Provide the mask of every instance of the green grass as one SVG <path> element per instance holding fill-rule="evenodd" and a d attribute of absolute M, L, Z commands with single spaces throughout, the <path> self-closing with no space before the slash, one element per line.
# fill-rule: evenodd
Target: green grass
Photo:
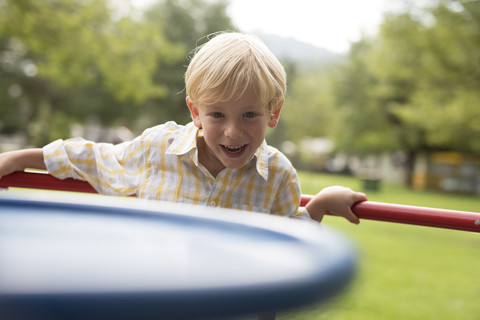
<path fill-rule="evenodd" d="M 313 306 L 277 315 L 277 319 L 346 319 L 350 320 L 395 319 L 480 319 L 480 235 L 477 233 L 363 220 L 359 226 L 352 225 L 342 218 L 327 216 L 323 223 L 339 230 L 352 240 L 358 249 L 360 259 L 358 275 L 348 291 L 327 305 Z M 480 212 L 480 197 L 453 195 L 431 192 L 419 192 L 398 186 L 382 184 L 380 191 L 367 193 L 368 199 L 374 201 Z M 359 179 L 341 176 L 299 172 L 303 194 L 314 194 L 324 187 L 331 185 L 343 185 L 361 191 L 362 184 Z"/>

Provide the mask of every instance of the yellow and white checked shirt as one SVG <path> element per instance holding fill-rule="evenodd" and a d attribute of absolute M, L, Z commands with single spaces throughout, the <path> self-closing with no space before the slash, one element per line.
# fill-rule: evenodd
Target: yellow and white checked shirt
<path fill-rule="evenodd" d="M 184 126 L 171 121 L 146 130 L 138 137 L 133 140 L 116 145 L 105 143 L 96 143 L 79 138 L 55 141 L 43 147 L 44 159 L 48 172 L 60 179 L 70 177 L 89 182 L 99 193 L 111 195 L 126 195 L 135 194 L 141 198 L 232 208 L 288 216 L 296 216 L 304 212 L 298 212 L 301 193 L 298 179 L 295 169 L 283 154 L 264 142 L 245 166 L 239 169 L 223 169 L 215 179 L 198 160 L 196 141 L 197 135 L 202 133 L 191 123 Z"/>

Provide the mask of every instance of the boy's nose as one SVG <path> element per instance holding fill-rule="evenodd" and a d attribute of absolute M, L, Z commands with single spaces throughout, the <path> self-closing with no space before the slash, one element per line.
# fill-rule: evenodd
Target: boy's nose
<path fill-rule="evenodd" d="M 225 131 L 225 135 L 230 138 L 237 138 L 242 136 L 243 132 L 243 130 L 240 124 L 235 122 L 231 122 L 226 126 Z"/>

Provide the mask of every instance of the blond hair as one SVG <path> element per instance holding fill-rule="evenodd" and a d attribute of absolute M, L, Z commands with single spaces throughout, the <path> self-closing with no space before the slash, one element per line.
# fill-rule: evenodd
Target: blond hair
<path fill-rule="evenodd" d="M 223 32 L 217 34 L 209 41 L 196 49 L 196 53 L 188 66 L 185 76 L 186 93 L 194 104 L 198 105 L 216 103 L 240 98 L 248 89 L 252 89 L 261 103 L 271 110 L 279 104 L 284 98 L 286 90 L 286 76 L 284 68 L 275 56 L 263 43 L 252 36 L 233 32 Z"/>

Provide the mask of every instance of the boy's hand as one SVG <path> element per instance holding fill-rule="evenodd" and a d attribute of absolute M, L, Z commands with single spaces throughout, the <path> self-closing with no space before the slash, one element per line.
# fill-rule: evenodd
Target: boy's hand
<path fill-rule="evenodd" d="M 312 219 L 321 222 L 324 216 L 327 212 L 336 216 L 341 216 L 345 218 L 349 221 L 355 224 L 359 224 L 360 222 L 358 217 L 353 213 L 351 209 L 354 204 L 361 201 L 367 201 L 367 196 L 363 193 L 353 191 L 349 188 L 338 186 L 334 186 L 332 187 L 327 187 L 321 191 L 309 201 L 305 207 L 309 213 Z"/>

